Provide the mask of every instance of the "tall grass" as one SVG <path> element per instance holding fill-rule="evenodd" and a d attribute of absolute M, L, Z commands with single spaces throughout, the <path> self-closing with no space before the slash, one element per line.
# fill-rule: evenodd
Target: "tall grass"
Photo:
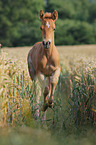
<path fill-rule="evenodd" d="M 58 84 L 56 88 L 54 97 L 55 99 L 53 108 L 49 108 L 47 112 L 46 124 L 49 129 L 52 130 L 56 129 L 57 130 L 61 131 L 73 125 L 78 126 L 87 124 L 96 125 L 96 67 L 95 58 L 89 59 L 84 58 L 82 57 L 78 58 L 76 57 L 75 61 L 71 61 L 71 57 L 69 61 L 69 65 L 67 66 L 63 63 L 61 73 Z M 19 60 L 13 60 L 9 58 L 5 52 L 1 51 L 0 54 L 0 109 L 0 126 L 12 126 L 25 125 L 35 127 L 39 123 L 35 121 L 35 119 L 34 114 L 36 110 L 34 109 L 40 109 L 42 104 L 42 102 L 39 103 L 37 108 L 36 99 L 36 91 L 34 87 L 34 83 L 32 83 L 25 69 L 22 64 L 24 64 Z M 40 112 L 40 116 L 38 119 L 40 125 L 42 126 L 42 112 Z"/>
<path fill-rule="evenodd" d="M 30 112 L 30 104 L 29 106 L 31 99 L 32 101 L 32 94 L 33 96 L 31 89 L 32 91 L 32 85 L 29 86 L 29 82 L 30 82 L 28 77 L 29 76 L 25 77 L 25 72 L 26 71 L 22 70 L 21 66 L 22 65 L 18 66 L 18 62 L 20 64 L 21 62 L 17 60 L 11 61 L 13 60 L 9 59 L 7 55 L 2 51 L 1 50 L 0 57 L 0 92 L 0 112 L 0 122 L 1 126 L 8 125 L 13 125 L 22 124 L 22 120 L 24 122 L 26 111 Z"/>

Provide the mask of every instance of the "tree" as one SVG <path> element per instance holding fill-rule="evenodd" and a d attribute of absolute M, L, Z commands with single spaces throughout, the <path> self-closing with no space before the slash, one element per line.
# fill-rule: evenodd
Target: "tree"
<path fill-rule="evenodd" d="M 57 10 L 59 14 L 59 18 L 56 22 L 56 28 L 57 26 L 56 34 L 56 38 L 55 40 L 58 45 L 70 44 L 92 43 L 96 43 L 96 38 L 95 40 L 96 34 L 96 4 L 95 0 L 92 1 L 88 0 L 46 0 L 0 0 L 0 44 L 1 42 L 3 46 L 17 46 L 32 45 L 36 42 L 41 40 L 40 23 L 38 15 L 40 10 L 43 9 L 43 11 L 53 12 L 55 8 Z M 45 1 L 47 2 L 45 6 Z"/>
<path fill-rule="evenodd" d="M 37 38 L 37 41 L 39 37 L 40 39 L 39 31 L 34 32 L 34 30 L 37 30 L 37 26 L 35 21 L 37 21 L 38 17 L 38 16 L 40 9 L 44 8 L 44 1 L 42 0 L 21 0 L 19 1 L 15 0 L 1 0 L 0 3 L 0 43 L 2 43 L 4 45 L 10 46 L 27 45 L 32 45 L 34 42 L 35 39 L 35 42 Z M 38 35 L 38 38 L 37 37 Z"/>
<path fill-rule="evenodd" d="M 90 12 L 89 22 L 92 23 L 94 23 L 95 22 L 96 24 L 96 2 L 95 2 L 91 4 L 89 12 Z"/>

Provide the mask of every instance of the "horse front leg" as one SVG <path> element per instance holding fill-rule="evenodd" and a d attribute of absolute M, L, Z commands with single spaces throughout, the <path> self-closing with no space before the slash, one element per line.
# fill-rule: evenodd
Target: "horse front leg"
<path fill-rule="evenodd" d="M 54 100 L 53 99 L 55 89 L 58 82 L 58 80 L 60 73 L 60 68 L 58 66 L 55 72 L 54 72 L 52 76 L 50 76 L 50 87 L 51 85 L 50 89 L 51 87 L 50 92 L 50 96 L 48 100 L 48 104 L 50 108 L 51 106 L 52 108 Z"/>
<path fill-rule="evenodd" d="M 51 92 L 50 96 L 48 100 L 48 106 L 51 107 L 52 107 L 54 102 L 54 97 L 53 99 L 55 89 L 57 84 L 55 84 L 51 83 Z"/>
<path fill-rule="evenodd" d="M 42 111 L 46 112 L 44 111 L 46 111 L 48 107 L 52 107 L 53 105 L 53 101 L 54 103 L 53 97 L 55 89 L 55 88 L 57 84 L 52 83 L 51 82 L 49 86 L 51 87 L 46 88 L 48 87 L 45 87 L 44 94 L 44 102 Z"/>
<path fill-rule="evenodd" d="M 49 86 L 46 86 L 43 94 L 44 99 L 43 108 L 42 106 L 42 111 L 46 111 L 48 107 L 48 99 L 50 95 L 50 90 Z"/>
<path fill-rule="evenodd" d="M 41 110 L 45 113 L 43 113 L 43 119 L 42 117 L 43 121 L 42 119 L 44 125 L 44 121 L 46 120 L 46 114 L 48 106 L 48 100 L 49 90 L 49 86 L 46 86 L 43 94 L 44 100 L 44 102 Z M 45 123 L 46 123 L 46 122 L 45 121 Z"/>
<path fill-rule="evenodd" d="M 56 83 L 54 83 L 50 82 L 50 78 L 49 77 L 49 82 L 48 86 L 46 86 L 43 94 L 44 98 L 44 102 L 42 110 L 43 111 L 45 112 L 47 109 L 47 108 L 52 106 L 53 102 L 53 97 L 56 85 L 58 84 Z"/>

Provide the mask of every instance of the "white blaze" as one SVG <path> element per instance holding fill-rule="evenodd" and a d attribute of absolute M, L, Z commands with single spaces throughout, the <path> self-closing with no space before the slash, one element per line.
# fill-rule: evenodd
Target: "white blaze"
<path fill-rule="evenodd" d="M 47 21 L 46 25 L 49 29 L 50 26 L 49 22 Z"/>

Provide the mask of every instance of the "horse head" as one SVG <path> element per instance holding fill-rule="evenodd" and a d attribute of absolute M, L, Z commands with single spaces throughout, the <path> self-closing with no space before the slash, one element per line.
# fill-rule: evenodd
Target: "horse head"
<path fill-rule="evenodd" d="M 42 42 L 45 49 L 49 49 L 51 45 L 54 45 L 54 38 L 55 24 L 55 20 L 57 20 L 58 16 L 58 14 L 56 10 L 54 10 L 54 12 L 52 14 L 47 12 L 47 13 L 44 14 L 43 10 L 40 10 L 39 15 L 39 17 L 42 21 L 42 23 L 40 27 L 42 33 L 43 41 Z"/>

